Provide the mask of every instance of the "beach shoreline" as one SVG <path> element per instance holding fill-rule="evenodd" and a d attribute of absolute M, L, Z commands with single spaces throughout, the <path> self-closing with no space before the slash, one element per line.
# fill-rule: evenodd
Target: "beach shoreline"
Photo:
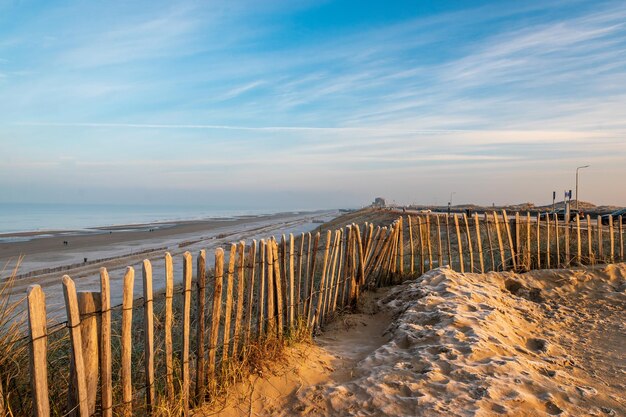
<path fill-rule="evenodd" d="M 338 210 L 321 210 L 308 212 L 285 212 L 265 215 L 241 216 L 214 219 L 168 222 L 165 228 L 163 223 L 136 225 L 121 225 L 114 228 L 103 228 L 96 233 L 84 233 L 67 231 L 57 234 L 46 234 L 30 240 L 0 243 L 0 278 L 5 280 L 12 275 L 16 276 L 11 293 L 16 300 L 23 296 L 29 284 L 40 284 L 46 292 L 48 305 L 51 311 L 60 311 L 62 307 L 61 277 L 66 274 L 76 280 L 79 287 L 84 290 L 97 290 L 99 283 L 99 269 L 106 266 L 112 281 L 112 295 L 115 301 L 121 294 L 121 286 L 117 283 L 122 279 L 126 266 L 132 266 L 140 274 L 142 261 L 148 258 L 154 265 L 155 290 L 160 290 L 163 272 L 163 254 L 168 251 L 174 259 L 175 280 L 179 281 L 182 276 L 182 254 L 187 251 L 195 254 L 203 249 L 207 251 L 207 267 L 213 267 L 212 251 L 219 247 L 229 247 L 233 243 L 243 240 L 261 239 L 291 233 L 295 235 L 314 230 L 323 222 L 334 219 L 340 214 Z M 142 280 L 136 279 L 135 283 L 138 291 Z"/>

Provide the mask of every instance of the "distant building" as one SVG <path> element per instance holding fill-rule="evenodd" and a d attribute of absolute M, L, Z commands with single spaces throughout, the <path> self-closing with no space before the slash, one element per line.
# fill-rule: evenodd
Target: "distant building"
<path fill-rule="evenodd" d="M 372 207 L 378 208 L 382 208 L 386 207 L 386 202 L 384 198 L 378 197 L 377 197 L 372 204 Z"/>

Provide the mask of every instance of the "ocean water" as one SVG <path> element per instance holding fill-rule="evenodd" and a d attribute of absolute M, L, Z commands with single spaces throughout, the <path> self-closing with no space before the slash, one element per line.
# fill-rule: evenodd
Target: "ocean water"
<path fill-rule="evenodd" d="M 197 220 L 211 218 L 225 218 L 234 216 L 268 214 L 275 211 L 267 210 L 217 209 L 206 206 L 126 205 L 88 204 L 42 204 L 20 203 L 0 203 L 0 234 L 33 231 L 74 230 L 83 230 L 95 227 L 134 224 L 188 220 Z"/>

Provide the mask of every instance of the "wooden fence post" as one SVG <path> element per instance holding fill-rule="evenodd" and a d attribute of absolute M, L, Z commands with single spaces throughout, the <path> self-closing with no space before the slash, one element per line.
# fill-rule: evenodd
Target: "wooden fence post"
<path fill-rule="evenodd" d="M 274 268 L 273 269 L 275 277 L 274 281 L 275 291 L 276 325 L 277 336 L 280 341 L 283 337 L 283 329 L 284 321 L 283 323 L 284 311 L 283 307 L 284 293 L 284 289 L 283 289 L 281 276 L 285 276 L 281 274 L 281 270 L 278 253 L 278 245 L 275 239 L 272 239 L 271 246 L 273 253 Z"/>
<path fill-rule="evenodd" d="M 459 224 L 458 217 L 455 213 L 454 216 L 454 223 L 456 232 L 457 240 L 458 251 L 459 255 L 460 271 L 462 273 L 464 273 L 463 249 L 462 241 L 461 240 Z"/>
<path fill-rule="evenodd" d="M 546 223 L 546 264 L 548 269 L 552 268 L 551 267 L 551 241 L 550 237 L 551 223 L 549 213 L 545 213 Z"/>
<path fill-rule="evenodd" d="M 182 394 L 183 408 L 183 413 L 184 417 L 189 416 L 190 375 L 189 361 L 190 345 L 190 331 L 191 299 L 192 277 L 193 270 L 192 263 L 192 255 L 187 250 L 183 255 L 183 328 L 183 339 L 181 355 Z"/>
<path fill-rule="evenodd" d="M 466 213 L 463 213 L 463 217 L 465 225 L 466 231 L 466 238 L 469 251 L 470 261 L 470 272 L 473 273 L 474 271 L 474 262 L 473 249 L 470 230 L 468 218 Z"/>
<path fill-rule="evenodd" d="M 335 281 L 335 277 L 337 261 L 340 245 L 339 243 L 341 234 L 339 230 L 335 230 L 334 237 L 332 253 L 331 258 L 331 262 L 329 278 L 330 278 L 329 284 L 327 287 L 328 289 L 323 308 L 323 320 L 325 321 L 327 316 L 330 312 L 331 305 L 334 292 L 334 288 L 336 285 Z"/>
<path fill-rule="evenodd" d="M 297 315 L 298 317 L 302 315 L 302 307 L 301 309 L 302 301 L 302 279 L 304 250 L 305 234 L 301 232 L 300 245 L 297 260 L 298 264 L 297 269 L 298 267 L 298 276 L 296 292 L 296 300 L 297 298 L 296 307 Z"/>
<path fill-rule="evenodd" d="M 215 267 L 212 309 L 210 337 L 209 341 L 208 350 L 207 375 L 209 379 L 209 387 L 212 393 L 216 387 L 215 381 L 216 359 L 217 347 L 219 339 L 219 331 L 221 316 L 222 295 L 224 264 L 224 250 L 218 247 L 215 251 Z M 263 246 L 263 241 L 260 242 Z"/>
<path fill-rule="evenodd" d="M 417 216 L 418 224 L 419 235 L 420 245 L 420 274 L 424 275 L 425 269 L 425 258 L 424 253 L 423 230 L 421 217 Z"/>
<path fill-rule="evenodd" d="M 234 360 L 238 360 L 239 347 L 241 339 L 241 322 L 243 317 L 244 307 L 245 281 L 245 241 L 240 241 L 238 249 L 237 287 L 237 301 L 235 313 L 235 317 L 233 341 L 233 349 L 232 356 Z"/>
<path fill-rule="evenodd" d="M 224 313 L 224 330 L 223 339 L 222 362 L 222 368 L 225 366 L 229 358 L 230 346 L 231 326 L 234 279 L 236 254 L 237 252 L 237 245 L 233 243 L 229 253 L 229 259 L 227 275 L 227 284 L 226 301 Z"/>
<path fill-rule="evenodd" d="M 499 249 L 501 260 L 501 267 L 503 271 L 506 270 L 506 260 L 504 251 L 503 246 L 503 242 L 500 230 L 497 213 L 494 210 L 493 214 L 495 229 L 497 237 Z"/>
<path fill-rule="evenodd" d="M 358 257 L 359 271 L 359 278 L 357 282 L 359 286 L 365 285 L 365 273 L 364 256 L 362 248 L 362 243 L 360 231 L 359 226 L 355 224 L 356 239 L 357 249 L 354 255 Z M 403 267 L 404 261 L 404 256 L 402 248 L 400 256 L 401 266 L 400 273 L 402 274 L 404 271 Z M 401 231 L 401 246 L 403 247 L 403 243 L 402 230 Z"/>
<path fill-rule="evenodd" d="M 580 265 L 582 262 L 582 245 L 581 238 L 580 221 L 579 216 L 580 215 L 576 214 L 576 220 L 577 240 L 577 250 L 576 263 Z"/>
<path fill-rule="evenodd" d="M 112 417 L 112 361 L 111 338 L 111 311 L 110 280 L 106 268 L 100 268 L 100 307 L 101 305 L 99 339 L 100 349 L 101 399 L 102 417 Z"/>
<path fill-rule="evenodd" d="M 121 342 L 121 370 L 122 398 L 122 415 L 128 417 L 132 417 L 132 318 L 134 282 L 134 269 L 128 266 L 124 277 L 123 288 L 122 319 Z"/>
<path fill-rule="evenodd" d="M 319 293 L 317 302 L 317 306 L 315 312 L 313 322 L 311 327 L 319 326 L 320 324 L 319 318 L 322 309 L 323 301 L 323 296 L 325 288 L 326 283 L 327 267 L 329 252 L 331 241 L 332 234 L 329 229 L 326 234 L 326 239 L 322 270 L 322 274 L 321 279 L 319 285 Z"/>
<path fill-rule="evenodd" d="M 513 269 L 515 270 L 517 269 L 516 256 L 513 244 L 510 227 L 510 224 L 506 210 L 502 210 L 502 215 L 503 221 L 507 235 L 508 239 L 509 247 L 513 265 Z"/>
<path fill-rule="evenodd" d="M 526 264 L 526 269 L 529 270 L 532 268 L 532 261 L 531 238 L 531 223 L 530 212 L 527 211 L 526 220 L 526 251 L 527 253 L 525 266 Z"/>
<path fill-rule="evenodd" d="M 541 269 L 541 212 L 537 212 L 537 269 Z"/>
<path fill-rule="evenodd" d="M 432 262 L 433 258 L 432 255 L 431 234 L 431 227 L 430 216 L 428 213 L 426 216 L 426 230 L 427 246 L 429 262 L 429 271 L 433 269 Z"/>
<path fill-rule="evenodd" d="M 619 261 L 624 263 L 624 219 L 621 214 L 620 214 L 618 218 L 619 224 Z"/>
<path fill-rule="evenodd" d="M 292 233 L 289 236 L 289 325 L 290 329 L 293 329 L 295 325 L 295 308 L 296 306 L 294 286 L 295 284 L 295 270 L 294 237 Z"/>
<path fill-rule="evenodd" d="M 255 274 L 256 255 L 257 247 L 257 241 L 253 239 L 249 252 L 248 261 L 250 270 L 248 284 L 248 300 L 246 318 L 247 322 L 246 329 L 246 334 L 244 342 L 246 348 L 251 340 L 252 323 L 254 300 Z"/>
<path fill-rule="evenodd" d="M 173 282 L 174 278 L 173 273 L 173 263 L 172 258 L 169 252 L 165 252 L 165 309 L 164 330 L 165 352 L 166 374 L 166 387 L 168 402 L 173 402 L 175 397 L 174 384 L 173 346 L 172 337 L 173 313 Z"/>
<path fill-rule="evenodd" d="M 561 268 L 560 255 L 560 248 L 559 229 L 559 225 L 558 216 L 555 212 L 554 216 L 555 230 L 555 238 L 556 246 L 555 244 L 556 258 L 556 262 L 557 268 Z"/>
<path fill-rule="evenodd" d="M 483 252 L 482 239 L 481 235 L 480 228 L 479 218 L 477 213 L 474 213 L 474 218 L 476 234 L 476 240 L 478 249 L 478 253 L 481 273 L 485 273 L 484 262 Z"/>
<path fill-rule="evenodd" d="M 261 238 L 259 249 L 259 290 L 258 313 L 258 334 L 259 338 L 263 336 L 265 328 L 265 289 L 266 285 L 265 281 L 265 268 L 266 246 L 265 240 Z"/>
<path fill-rule="evenodd" d="M 274 271 L 273 248 L 273 239 L 269 239 L 266 243 L 266 252 L 267 274 L 267 317 L 266 334 L 273 337 L 276 330 L 275 296 L 274 291 Z"/>
<path fill-rule="evenodd" d="M 588 262 L 593 265 L 595 263 L 594 261 L 593 242 L 592 229 L 591 218 L 588 214 L 586 218 L 587 222 L 587 238 L 588 254 L 588 258 L 589 258 Z"/>
<path fill-rule="evenodd" d="M 338 253 L 339 261 L 337 269 L 337 275 L 332 304 L 332 312 L 336 311 L 337 301 L 339 293 L 339 289 L 341 282 L 341 277 L 343 262 L 343 250 L 345 242 L 344 234 L 343 229 L 339 229 L 339 242 Z"/>
<path fill-rule="evenodd" d="M 489 225 L 488 213 L 485 212 L 484 215 L 485 226 L 486 226 L 488 240 L 490 257 L 491 261 L 491 271 L 496 271 L 496 267 L 495 260 L 493 245 L 491 233 L 491 229 Z"/>
<path fill-rule="evenodd" d="M 314 291 L 314 280 L 316 263 L 316 259 L 317 253 L 320 237 L 320 233 L 318 231 L 315 236 L 312 253 L 312 258 L 310 264 L 310 275 L 308 278 L 309 283 L 308 285 L 309 289 L 309 293 L 307 303 L 307 311 L 306 315 L 307 319 L 307 327 L 311 326 L 312 318 L 313 320 L 312 311 Z"/>
<path fill-rule="evenodd" d="M 399 273 L 402 274 L 404 273 L 404 224 L 403 217 L 400 217 L 399 233 L 398 240 L 399 252 L 398 250 L 399 268 Z M 358 226 L 356 225 L 355 230 L 358 243 L 360 243 L 360 231 Z M 361 257 L 362 260 L 362 254 Z"/>
<path fill-rule="evenodd" d="M 45 295 L 39 285 L 30 285 L 27 290 L 28 310 L 28 327 L 30 343 L 30 372 L 33 407 L 33 412 L 35 417 L 50 417 L 50 412 L 48 385 L 47 360 L 47 330 L 46 325 L 47 321 L 45 299 Z"/>
<path fill-rule="evenodd" d="M 568 218 L 564 220 L 564 235 L 565 257 L 565 263 L 568 267 L 571 262 L 571 258 L 570 237 L 570 219 Z"/>
<path fill-rule="evenodd" d="M 89 409 L 84 362 L 82 351 L 82 342 L 80 324 L 80 318 L 76 290 L 74 282 L 69 276 L 63 275 L 63 288 L 71 346 L 71 365 L 73 372 L 73 378 L 71 381 L 70 393 L 75 390 L 76 395 L 69 404 L 70 414 L 74 414 L 74 409 L 80 417 L 89 417 Z"/>
<path fill-rule="evenodd" d="M 412 229 L 412 223 L 411 216 L 407 216 L 407 221 L 409 234 L 410 254 L 411 258 L 410 271 L 412 275 L 414 272 L 414 243 Z"/>
<path fill-rule="evenodd" d="M 150 261 L 146 259 L 142 263 L 143 286 L 144 308 L 144 355 L 145 379 L 146 411 L 149 416 L 152 412 L 152 408 L 154 404 L 155 397 L 154 382 L 154 327 L 153 322 L 154 318 L 153 311 L 153 297 L 152 266 Z"/>
<path fill-rule="evenodd" d="M 436 214 L 437 241 L 438 249 L 438 267 L 441 267 L 443 263 L 443 253 L 442 240 L 441 233 L 440 216 Z"/>
<path fill-rule="evenodd" d="M 521 225 L 519 212 L 516 211 L 514 220 L 515 226 L 513 230 L 515 235 L 513 239 L 515 243 L 515 253 L 517 257 L 516 262 L 519 264 L 525 262 L 521 255 L 522 251 L 521 236 L 520 223 Z M 502 220 L 508 222 L 508 218 Z"/>
<path fill-rule="evenodd" d="M 312 236 L 310 232 L 307 235 L 307 248 L 306 267 L 304 279 L 305 288 L 304 289 L 304 296 L 303 315 L 308 319 L 308 309 L 310 301 L 309 296 L 310 291 L 309 290 L 309 281 L 311 265 L 312 245 Z"/>
<path fill-rule="evenodd" d="M 98 335 L 98 314 L 101 309 L 100 296 L 98 292 L 84 291 L 78 291 L 77 296 L 78 308 L 80 319 L 80 326 L 82 350 L 83 357 L 88 408 L 89 415 L 95 414 L 96 410 L 97 393 L 99 382 L 99 358 Z"/>
<path fill-rule="evenodd" d="M 614 232 L 613 219 L 611 214 L 608 215 L 609 227 L 609 235 L 610 251 L 609 258 L 610 262 L 614 262 L 615 257 L 614 254 L 615 245 L 614 244 Z"/>
<path fill-rule="evenodd" d="M 447 244 L 447 250 L 448 260 L 450 268 L 454 269 L 453 266 L 453 257 L 452 253 L 451 236 L 449 221 L 449 215 L 446 215 L 446 224 Z"/>
<path fill-rule="evenodd" d="M 195 386 L 195 396 L 196 404 L 200 404 L 204 401 L 206 376 L 205 373 L 205 314 L 206 292 L 206 254 L 205 250 L 200 250 L 196 261 L 197 277 L 196 281 L 197 293 L 197 317 L 196 340 L 196 363 Z"/>
<path fill-rule="evenodd" d="M 600 262 L 604 262 L 603 243 L 603 226 L 601 221 L 601 217 L 599 214 L 597 217 L 598 243 L 598 258 Z"/>

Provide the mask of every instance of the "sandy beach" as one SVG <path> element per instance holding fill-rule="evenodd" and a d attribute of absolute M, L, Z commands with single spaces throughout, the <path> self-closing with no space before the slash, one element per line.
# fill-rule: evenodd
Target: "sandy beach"
<path fill-rule="evenodd" d="M 186 221 L 96 228 L 85 231 L 65 231 L 21 233 L 0 235 L 0 262 L 3 279 L 10 276 L 19 258 L 23 257 L 17 272 L 18 278 L 12 291 L 14 301 L 24 296 L 27 286 L 37 282 L 46 292 L 48 310 L 52 316 L 63 315 L 61 278 L 65 273 L 75 279 L 79 290 L 97 290 L 99 285 L 99 268 L 106 267 L 111 275 L 113 304 L 121 300 L 121 280 L 127 266 L 134 266 L 137 275 L 141 276 L 141 261 L 149 258 L 153 264 L 154 287 L 156 292 L 164 286 L 164 254 L 167 250 L 174 258 L 175 281 L 180 281 L 182 276 L 182 255 L 186 250 L 194 254 L 203 249 L 207 251 L 207 265 L 212 268 L 212 251 L 219 246 L 229 247 L 231 243 L 243 240 L 261 239 L 276 235 L 307 232 L 336 217 L 339 213 L 335 210 L 328 211 L 292 212 L 254 216 L 245 216 L 194 221 Z M 140 293 L 141 279 L 135 279 L 136 293 Z M 46 268 L 53 268 L 53 272 L 47 272 Z"/>
<path fill-rule="evenodd" d="M 212 409 L 202 409 L 196 415 L 249 416 L 460 416 L 620 416 L 626 413 L 624 348 L 626 341 L 623 313 L 626 306 L 626 264 L 616 264 L 591 269 L 535 271 L 523 274 L 512 273 L 460 274 L 446 268 L 440 268 L 401 285 L 367 294 L 358 313 L 343 316 L 329 325 L 313 344 L 297 345 L 287 350 L 284 360 L 236 386 L 229 402 Z"/>

